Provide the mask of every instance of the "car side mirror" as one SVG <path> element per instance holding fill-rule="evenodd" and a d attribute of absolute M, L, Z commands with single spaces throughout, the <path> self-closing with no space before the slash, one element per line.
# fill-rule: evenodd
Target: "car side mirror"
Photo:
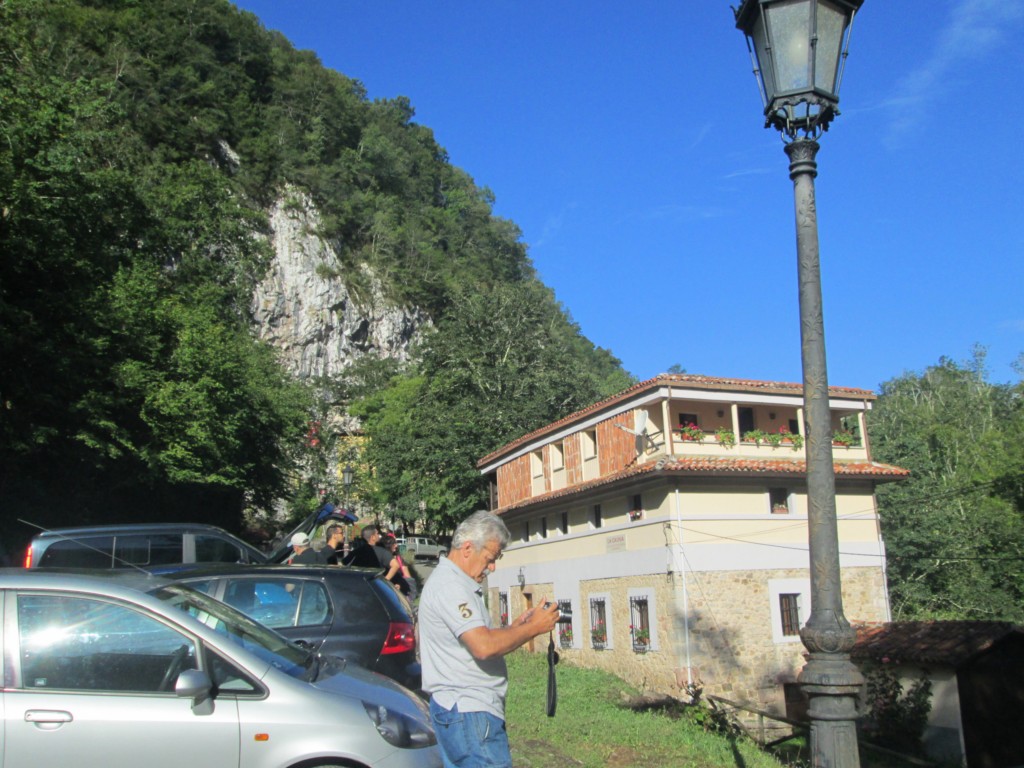
<path fill-rule="evenodd" d="M 183 698 L 193 698 L 192 709 L 196 715 L 208 715 L 213 713 L 212 681 L 207 672 L 194 669 L 182 670 L 179 675 L 174 688 L 176 696 Z"/>

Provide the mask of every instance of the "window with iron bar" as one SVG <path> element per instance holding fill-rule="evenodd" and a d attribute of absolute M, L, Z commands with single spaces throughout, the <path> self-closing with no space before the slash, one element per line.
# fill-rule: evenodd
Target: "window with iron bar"
<path fill-rule="evenodd" d="M 508 592 L 499 592 L 499 599 L 500 626 L 505 627 L 509 625 L 509 609 Z"/>
<path fill-rule="evenodd" d="M 590 626 L 592 646 L 597 647 L 604 647 L 608 640 L 608 629 L 606 619 L 606 606 L 604 598 L 595 598 L 590 600 Z"/>
<path fill-rule="evenodd" d="M 651 628 L 649 614 L 649 602 L 647 597 L 631 596 L 630 601 L 630 615 L 631 633 L 634 650 L 640 652 L 646 651 L 651 645 Z"/>
<path fill-rule="evenodd" d="M 786 593 L 779 595 L 779 601 L 782 626 L 782 632 L 784 636 L 794 636 L 799 634 L 799 594 Z"/>

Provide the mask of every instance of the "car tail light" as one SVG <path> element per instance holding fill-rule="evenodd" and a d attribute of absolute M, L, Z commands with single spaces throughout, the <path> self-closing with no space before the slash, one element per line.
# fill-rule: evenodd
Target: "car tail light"
<path fill-rule="evenodd" d="M 381 653 L 384 655 L 402 653 L 415 650 L 416 641 L 414 628 L 412 624 L 400 622 L 393 622 L 389 624 L 389 629 Z"/>
<path fill-rule="evenodd" d="M 23 564 L 24 568 L 31 568 L 32 566 L 33 549 L 31 545 L 29 545 L 25 553 L 24 560 Z"/>

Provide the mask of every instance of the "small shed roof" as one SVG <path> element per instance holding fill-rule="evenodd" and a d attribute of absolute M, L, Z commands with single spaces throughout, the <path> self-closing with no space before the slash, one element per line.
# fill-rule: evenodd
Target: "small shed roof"
<path fill-rule="evenodd" d="M 1008 622 L 966 621 L 905 621 L 897 622 L 862 624 L 856 626 L 857 640 L 850 654 L 853 659 L 900 663 L 943 664 L 956 668 L 987 651 L 1005 638 L 1014 635 L 1024 636 L 1024 627 Z"/>

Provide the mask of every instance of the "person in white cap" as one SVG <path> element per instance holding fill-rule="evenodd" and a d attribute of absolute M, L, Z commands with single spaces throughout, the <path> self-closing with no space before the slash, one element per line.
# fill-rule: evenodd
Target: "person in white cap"
<path fill-rule="evenodd" d="M 290 542 L 293 552 L 292 556 L 288 559 L 288 563 L 292 565 L 311 565 L 324 564 L 316 551 L 311 546 L 311 542 L 308 534 L 300 532 L 295 534 L 291 537 Z"/>

